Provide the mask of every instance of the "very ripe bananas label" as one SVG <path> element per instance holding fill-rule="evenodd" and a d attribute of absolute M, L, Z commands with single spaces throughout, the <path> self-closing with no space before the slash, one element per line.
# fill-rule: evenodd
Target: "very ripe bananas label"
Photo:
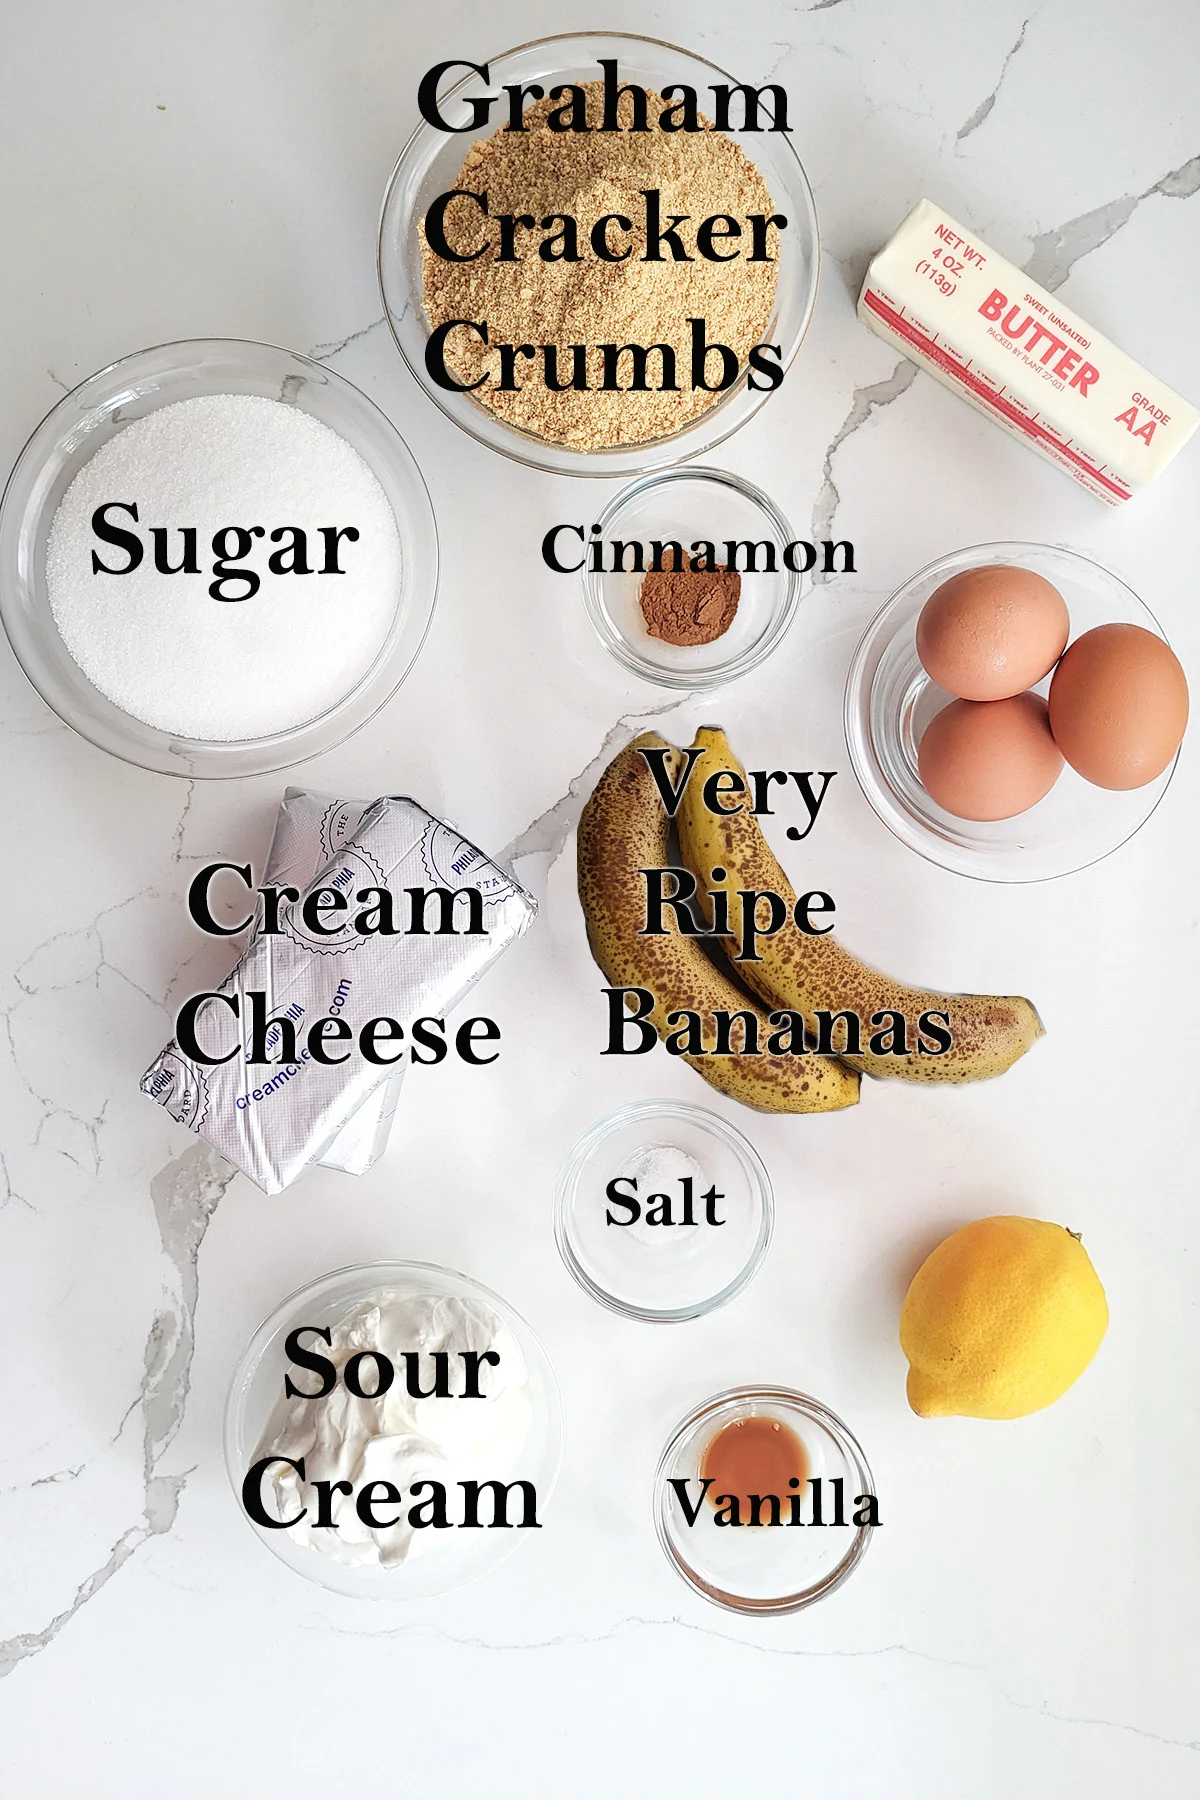
<path fill-rule="evenodd" d="M 659 1040 L 721 1092 L 761 1111 L 826 1112 L 857 1103 L 860 1074 L 910 1081 L 963 1083 L 1002 1074 L 1044 1031 L 1035 1008 L 1024 998 L 940 993 L 909 986 L 870 968 L 833 937 L 833 898 L 815 889 L 798 897 L 757 823 L 772 782 L 789 779 L 782 771 L 747 776 L 720 727 L 701 727 L 691 748 L 681 751 L 651 731 L 634 740 L 610 762 L 583 811 L 578 836 L 578 882 L 591 950 L 608 983 L 609 1035 L 604 1054 L 641 1054 Z M 808 772 L 794 778 L 806 802 L 811 830 L 832 776 L 823 771 L 818 793 Z M 678 857 L 672 858 L 671 829 L 677 834 Z"/>

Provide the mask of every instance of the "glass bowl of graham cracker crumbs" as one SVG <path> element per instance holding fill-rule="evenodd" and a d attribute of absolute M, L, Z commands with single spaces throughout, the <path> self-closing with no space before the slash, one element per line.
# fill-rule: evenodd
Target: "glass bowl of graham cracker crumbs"
<path fill-rule="evenodd" d="M 744 85 L 701 57 L 646 37 L 615 33 L 564 35 L 529 43 L 481 64 L 449 63 L 422 82 L 423 114 L 436 113 L 444 129 L 424 116 L 400 156 L 385 193 L 378 240 L 378 270 L 386 317 L 407 367 L 437 406 L 473 438 L 519 462 L 556 474 L 622 477 L 658 469 L 713 450 L 761 407 L 790 367 L 808 327 L 817 291 L 819 252 L 813 196 L 788 131 L 774 128 L 789 98 L 777 84 Z"/>

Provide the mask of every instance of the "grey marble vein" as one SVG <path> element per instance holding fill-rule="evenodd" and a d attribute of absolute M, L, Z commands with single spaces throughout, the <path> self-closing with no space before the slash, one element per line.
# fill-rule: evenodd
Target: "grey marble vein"
<path fill-rule="evenodd" d="M 498 1642 L 473 1636 L 458 1635 L 428 1622 L 369 1631 L 337 1625 L 328 1620 L 301 1629 L 319 1629 L 322 1634 L 391 1639 L 426 1638 L 458 1647 L 511 1654 L 565 1648 L 586 1648 L 615 1640 L 629 1631 L 676 1629 L 757 1654 L 800 1660 L 858 1661 L 891 1656 L 899 1656 L 980 1677 L 990 1682 L 1001 1699 L 1013 1708 L 1059 1724 L 1110 1729 L 1190 1752 L 1200 1751 L 1200 1742 L 1156 1733 L 1124 1721 L 1054 1712 L 1044 1705 L 1020 1700 L 999 1685 L 992 1669 L 968 1660 L 941 1656 L 898 1643 L 858 1648 L 831 1649 L 752 1641 L 678 1615 L 659 1617 L 627 1615 L 594 1635 L 579 1630 L 536 1640 Z"/>
<path fill-rule="evenodd" d="M 1023 268 L 1029 276 L 1050 291 L 1055 291 L 1066 281 L 1075 263 L 1105 244 L 1127 224 L 1141 203 L 1155 196 L 1176 199 L 1189 199 L 1200 191 L 1200 154 L 1164 175 L 1140 193 L 1123 195 L 1034 237 L 1032 253 Z"/>
<path fill-rule="evenodd" d="M 173 864 L 177 865 L 181 863 L 184 857 L 183 843 L 186 826 L 195 797 L 196 783 L 194 779 L 190 779 L 185 782 L 185 798 L 183 807 L 172 837 L 173 852 L 172 857 Z"/>
<path fill-rule="evenodd" d="M 14 1187 L 4 1154 L 0 1150 L 0 1210 L 14 1202 L 21 1204 L 31 1211 L 35 1211 L 33 1204 L 26 1196 Z"/>
<path fill-rule="evenodd" d="M 901 359 L 887 378 L 854 390 L 846 417 L 826 449 L 822 472 L 822 484 L 813 506 L 811 530 L 811 540 L 816 543 L 832 538 L 836 514 L 840 501 L 840 493 L 833 476 L 834 460 L 842 445 L 866 423 L 877 410 L 890 404 L 906 391 L 918 372 L 917 366 L 906 359 Z M 815 571 L 812 577 L 814 585 L 823 584 L 829 576 Z"/>
<path fill-rule="evenodd" d="M 198 1254 L 212 1216 L 236 1172 L 211 1146 L 200 1140 L 152 1178 L 150 1191 L 164 1251 L 174 1267 L 179 1285 L 179 1305 L 158 1314 L 146 1345 L 146 1374 L 142 1392 L 148 1458 L 147 1475 L 177 1432 L 188 1396 L 194 1344 L 194 1318 L 198 1295 Z"/>
<path fill-rule="evenodd" d="M 40 1487 L 64 1485 L 79 1479 L 91 1465 L 92 1458 L 85 1458 L 80 1463 L 56 1470 L 28 1481 L 10 1483 L 0 1488 L 0 1495 L 6 1496 L 29 1492 Z M 119 1437 L 125 1420 L 110 1441 L 114 1444 Z M 129 1416 L 130 1407 L 125 1416 Z"/>
<path fill-rule="evenodd" d="M 123 1533 L 103 1565 L 80 1584 L 70 1604 L 38 1631 L 22 1633 L 0 1643 L 0 1677 L 11 1674 L 22 1662 L 46 1648 L 87 1601 L 94 1597 L 147 1538 L 167 1529 L 173 1521 L 185 1477 L 178 1477 L 162 1485 L 174 1492 L 165 1494 L 156 1490 L 151 1515 L 151 1497 L 147 1492 L 147 1509 L 142 1522 Z"/>
<path fill-rule="evenodd" d="M 995 84 L 990 92 L 971 113 L 956 133 L 956 145 L 969 136 L 983 124 L 993 109 L 1011 64 L 1025 43 L 1026 33 L 1034 15 L 1030 14 L 1023 22 L 1018 37 L 1005 56 Z"/>
<path fill-rule="evenodd" d="M 315 361 L 328 361 L 342 352 L 351 344 L 364 338 L 377 330 L 385 324 L 385 317 L 381 315 L 366 325 L 353 331 L 341 339 L 318 343 L 306 353 Z"/>
<path fill-rule="evenodd" d="M 18 1053 L 11 1034 L 10 1015 L 16 1006 L 45 992 L 86 985 L 96 986 L 103 971 L 134 989 L 155 1006 L 166 1007 L 165 997 L 153 995 L 107 958 L 103 923 L 138 901 L 155 895 L 157 891 L 152 885 L 133 892 L 100 911 L 91 925 L 54 933 L 29 952 L 14 971 L 13 980 L 22 998 L 0 1009 L 0 1019 L 8 1035 L 14 1066 L 28 1091 L 48 1112 L 61 1111 L 69 1117 L 77 1116 L 48 1097 L 36 1092 L 20 1070 Z M 86 952 L 85 961 L 73 970 L 54 967 L 53 957 L 46 958 L 55 946 L 65 947 L 76 944 Z M 173 863 L 181 860 L 183 853 L 180 849 L 172 858 Z M 182 819 L 174 836 L 181 838 Z M 42 968 L 43 959 L 49 961 L 49 968 Z"/>
<path fill-rule="evenodd" d="M 151 1181 L 150 1191 L 164 1252 L 173 1268 L 177 1292 L 173 1301 L 159 1311 L 150 1327 L 144 1352 L 144 1372 L 138 1402 L 142 1417 L 143 1509 L 141 1518 L 120 1535 L 105 1561 L 80 1583 L 70 1603 L 39 1630 L 18 1634 L 0 1643 L 0 1676 L 8 1675 L 24 1661 L 47 1647 L 82 1607 L 104 1587 L 143 1543 L 172 1529 L 189 1472 L 162 1474 L 157 1466 L 179 1429 L 188 1396 L 194 1345 L 194 1318 L 198 1295 L 197 1258 L 213 1212 L 236 1173 L 208 1146 L 200 1141 L 163 1168 Z M 67 1479 L 71 1471 L 45 1479 Z"/>
<path fill-rule="evenodd" d="M 37 1478 L 27 1485 L 31 1488 L 66 1483 L 78 1479 L 88 1465 L 86 1458 L 85 1461 L 73 1466 L 68 1467 Z M 4 1491 L 12 1492 L 16 1490 L 9 1489 Z"/>
<path fill-rule="evenodd" d="M 608 731 L 594 757 L 569 783 L 566 791 L 519 833 L 500 854 L 499 861 L 510 865 L 529 856 L 546 856 L 550 868 L 561 853 L 601 772 L 624 745 L 637 735 L 644 722 L 676 710 L 695 697 L 687 692 L 658 705 L 623 715 Z"/>

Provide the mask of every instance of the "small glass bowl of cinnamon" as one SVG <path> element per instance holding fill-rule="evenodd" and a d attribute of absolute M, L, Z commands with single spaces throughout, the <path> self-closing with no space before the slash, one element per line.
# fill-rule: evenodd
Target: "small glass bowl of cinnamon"
<path fill-rule="evenodd" d="M 693 1590 L 718 1606 L 746 1615 L 797 1613 L 833 1593 L 850 1577 L 866 1552 L 879 1511 L 870 1469 L 857 1439 L 832 1411 L 808 1395 L 787 1387 L 765 1386 L 730 1389 L 698 1405 L 675 1428 L 659 1461 L 654 1484 L 654 1511 L 658 1539 L 670 1563 Z"/>
<path fill-rule="evenodd" d="M 562 559 L 583 557 L 582 578 L 586 613 L 600 642 L 627 670 L 661 687 L 692 691 L 723 685 L 754 670 L 773 652 L 788 630 L 807 585 L 802 546 L 788 558 L 794 534 L 774 500 L 751 483 L 727 471 L 686 466 L 640 478 L 619 491 L 588 529 L 582 545 L 573 536 L 559 547 Z"/>

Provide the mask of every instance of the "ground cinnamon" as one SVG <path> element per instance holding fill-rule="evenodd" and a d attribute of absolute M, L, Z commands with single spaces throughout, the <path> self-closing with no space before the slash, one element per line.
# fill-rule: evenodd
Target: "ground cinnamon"
<path fill-rule="evenodd" d="M 649 634 L 673 645 L 694 646 L 712 642 L 726 633 L 736 614 L 740 598 L 741 576 L 736 570 L 725 567 L 708 570 L 695 569 L 688 554 L 683 551 L 681 567 L 651 571 L 644 576 L 639 595 L 641 608 Z"/>

